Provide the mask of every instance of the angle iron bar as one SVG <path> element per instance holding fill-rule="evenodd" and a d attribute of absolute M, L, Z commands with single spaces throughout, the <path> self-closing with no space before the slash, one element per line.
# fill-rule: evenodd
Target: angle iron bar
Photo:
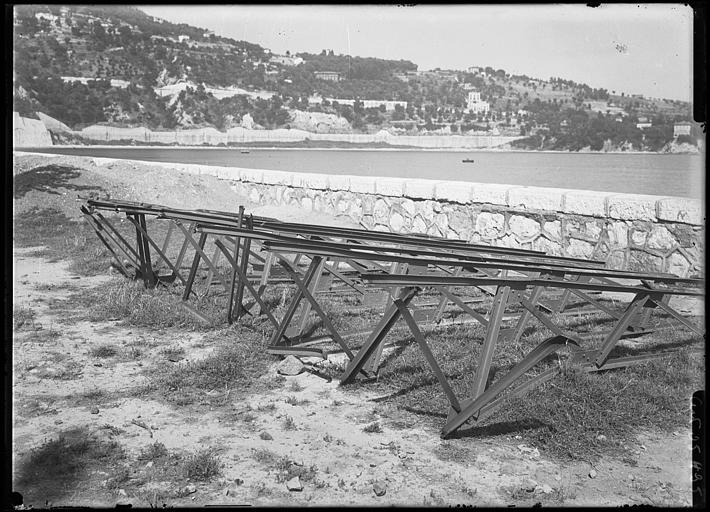
<path fill-rule="evenodd" d="M 169 267 L 173 272 L 173 273 L 184 285 L 186 282 L 184 278 L 180 274 L 178 270 L 172 263 L 157 244 L 139 224 L 131 217 L 128 219 L 135 224 L 136 228 L 140 230 L 145 238 L 153 247 L 156 251 L 160 257 Z"/>
<path fill-rule="evenodd" d="M 195 251 L 195 253 L 183 294 L 182 301 L 187 301 L 192 291 L 192 287 L 197 273 L 201 252 L 202 251 Z M 176 224 L 183 232 L 186 238 L 186 241 L 194 242 L 189 234 L 178 220 Z M 207 237 L 207 233 L 201 233 L 198 242 L 198 246 L 204 247 Z"/>
<path fill-rule="evenodd" d="M 130 273 L 115 250 L 108 241 L 102 234 L 99 229 L 96 228 L 90 220 L 89 222 L 90 225 L 95 232 L 97 236 L 107 249 L 110 251 L 119 267 L 119 269 L 124 276 L 128 278 L 132 277 Z M 83 214 L 89 219 L 91 214 L 87 213 Z"/>
<path fill-rule="evenodd" d="M 106 237 L 112 241 L 115 245 L 126 257 L 131 265 L 138 271 L 140 271 L 140 259 L 131 246 L 121 237 L 119 242 L 115 237 L 113 233 L 105 228 L 105 225 L 110 225 L 106 219 L 102 217 L 103 221 L 99 221 L 96 217 L 91 217 L 98 226 L 94 227 L 95 231 L 103 231 Z M 126 249 L 126 248 L 130 249 L 130 254 Z"/>
<path fill-rule="evenodd" d="M 701 336 L 705 336 L 705 331 L 683 316 L 672 308 L 670 306 L 664 299 L 658 300 L 651 296 L 650 301 L 665 311 L 674 318 L 683 324 L 691 330 L 697 334 Z"/>
<path fill-rule="evenodd" d="M 237 276 L 238 275 L 236 270 L 239 265 L 240 242 L 241 238 L 239 236 L 235 236 L 234 243 L 234 257 L 233 270 L 228 291 L 228 303 L 227 320 L 230 325 L 233 323 L 233 319 L 232 315 L 234 303 L 234 293 Z M 239 207 L 238 222 L 238 227 L 242 228 L 243 217 L 244 211 L 244 207 L 240 205 Z"/>
<path fill-rule="evenodd" d="M 477 286 L 497 286 L 505 284 L 524 284 L 528 286 L 541 286 L 545 288 L 578 289 L 586 290 L 615 291 L 626 293 L 651 293 L 655 291 L 659 294 L 698 296 L 704 296 L 703 290 L 679 288 L 666 288 L 653 290 L 643 287 L 627 285 L 614 285 L 598 284 L 590 282 L 562 281 L 542 279 L 528 279 L 512 277 L 506 278 L 457 277 L 439 276 L 389 275 L 379 274 L 361 273 L 361 277 L 364 282 L 384 286 L 403 286 L 407 285 L 426 286 Z"/>
<path fill-rule="evenodd" d="M 266 353 L 274 355 L 292 355 L 302 357 L 319 357 L 323 359 L 327 359 L 327 355 L 323 349 L 317 348 L 307 348 L 300 346 L 267 346 Z"/>
<path fill-rule="evenodd" d="M 464 265 L 477 269 L 488 268 L 546 272 L 554 269 L 538 265 L 523 265 L 503 260 L 494 262 L 490 260 L 472 261 L 468 259 L 452 259 L 447 259 L 428 258 L 423 255 L 416 257 L 380 253 L 364 252 L 359 249 L 339 249 L 325 242 L 311 243 L 294 239 L 288 242 L 278 242 L 264 241 L 265 250 L 278 250 L 282 252 L 293 252 L 319 254 L 324 256 L 339 257 L 346 257 L 363 260 L 386 261 L 419 264 L 459 266 Z M 564 268 L 566 274 L 577 275 L 612 275 L 618 278 L 637 279 L 649 279 L 649 274 L 622 272 L 613 270 L 601 269 Z M 700 284 L 698 280 L 684 279 L 676 277 L 655 277 L 651 276 L 654 280 L 693 284 Z M 455 282 L 455 278 L 449 277 Z M 660 292 L 666 289 L 659 289 Z"/>
<path fill-rule="evenodd" d="M 237 318 L 240 318 L 244 309 L 242 302 L 246 280 L 246 275 L 248 270 L 249 258 L 251 252 L 250 250 L 251 240 L 246 238 L 243 243 L 244 245 L 242 252 L 242 259 L 240 271 L 240 277 L 237 289 L 237 294 L 236 305 L 237 309 L 236 314 Z"/>
<path fill-rule="evenodd" d="M 141 232 L 136 228 L 139 224 L 137 220 L 133 221 L 136 233 L 136 243 L 140 257 L 140 268 L 141 276 L 143 280 L 145 288 L 152 288 L 152 279 L 150 275 L 151 268 L 149 262 L 150 256 L 145 253 L 145 245 L 143 242 Z M 128 214 L 127 218 L 135 217 L 139 216 L 136 214 Z"/>
<path fill-rule="evenodd" d="M 150 246 L 147 239 L 147 226 L 144 214 L 138 214 L 138 224 L 142 228 L 139 234 L 137 230 L 138 239 L 143 247 L 143 252 L 145 255 L 146 260 L 145 261 L 149 284 L 152 289 L 157 284 L 157 277 L 154 271 L 151 257 Z"/>
<path fill-rule="evenodd" d="M 594 363 L 597 367 L 601 367 L 604 363 L 609 354 L 620 338 L 622 333 L 626 330 L 633 317 L 649 298 L 648 293 L 638 293 L 626 309 L 624 313 L 612 330 L 609 332 L 598 351 Z"/>
<path fill-rule="evenodd" d="M 341 377 L 340 384 L 343 385 L 352 381 L 355 377 L 363 368 L 378 345 L 382 343 L 384 339 L 401 315 L 399 309 L 396 304 L 391 304 L 387 309 L 381 319 L 371 333 L 365 343 L 358 351 L 354 358 L 352 358 Z M 397 299 L 404 305 L 408 305 L 415 296 L 419 293 L 420 289 L 416 287 L 408 287 L 402 289 Z"/>
<path fill-rule="evenodd" d="M 298 323 L 297 333 L 296 337 L 301 337 L 306 329 L 311 309 L 310 301 L 306 301 L 305 303 L 302 303 Z M 309 293 L 313 296 L 316 292 L 322 279 L 323 272 L 323 268 L 327 262 L 327 258 L 320 258 L 318 266 L 313 279 L 307 288 Z"/>
<path fill-rule="evenodd" d="M 132 244 L 128 243 L 125 239 L 111 223 L 99 212 L 95 212 L 96 217 L 100 222 L 104 226 L 108 227 L 109 229 L 124 245 L 126 247 L 132 252 L 136 259 L 136 261 L 140 261 L 140 256 L 137 251 L 133 248 Z"/>
<path fill-rule="evenodd" d="M 540 311 L 533 303 L 526 299 L 522 299 L 520 302 L 526 310 L 546 327 L 558 336 L 574 341 L 576 344 L 580 345 L 582 341 L 579 337 L 563 330 L 556 325 Z"/>
<path fill-rule="evenodd" d="M 184 239 L 175 264 L 175 268 L 179 270 L 181 268 L 182 262 L 186 254 L 187 249 L 190 244 L 188 239 L 188 235 L 184 235 Z M 188 233 L 193 232 L 195 228 L 195 224 L 193 222 L 187 229 Z M 170 223 L 171 225 L 176 226 L 176 222 L 171 220 Z"/>
<path fill-rule="evenodd" d="M 341 346 L 348 357 L 351 359 L 355 356 L 341 337 L 330 320 L 311 293 L 308 288 L 308 285 L 304 284 L 299 278 L 296 271 L 289 263 L 280 258 L 279 262 L 291 276 L 295 283 L 321 319 L 326 328 L 332 333 L 335 338 L 335 341 Z M 321 267 L 323 263 L 323 260 L 314 259 L 317 268 Z"/>
<path fill-rule="evenodd" d="M 479 419 L 478 413 L 482 407 L 490 402 L 518 380 L 527 372 L 540 362 L 551 354 L 565 347 L 574 341 L 562 336 L 556 335 L 543 341 L 532 350 L 502 377 L 488 387 L 483 393 L 471 400 L 466 401 L 463 409 L 455 417 L 448 421 L 444 428 L 445 435 L 459 427 L 470 418 Z"/>
<path fill-rule="evenodd" d="M 163 243 L 162 249 L 161 249 L 163 253 L 167 253 L 167 252 L 172 235 L 175 227 L 173 223 L 174 222 L 168 222 L 168 231 L 164 240 Z"/>
<path fill-rule="evenodd" d="M 476 422 L 480 422 L 495 412 L 504 404 L 506 399 L 511 397 L 520 396 L 532 389 L 550 380 L 560 373 L 560 368 L 551 368 L 529 379 L 509 392 L 507 396 L 500 397 L 483 406 L 478 412 Z M 448 437 L 457 429 L 455 429 L 446 434 L 442 433 L 443 439 Z"/>
<path fill-rule="evenodd" d="M 498 337 L 503 314 L 506 308 L 511 287 L 507 285 L 501 285 L 497 291 L 491 309 L 480 355 L 473 382 L 472 393 L 473 398 L 476 398 L 485 391 L 485 387 L 489 376 L 492 359 Z"/>
<path fill-rule="evenodd" d="M 215 241 L 215 243 L 223 253 L 228 261 L 239 275 L 239 278 L 244 281 L 246 287 L 252 295 L 261 308 L 258 314 L 265 314 L 274 326 L 274 327 L 278 329 L 279 323 L 271 313 L 258 292 L 249 281 L 241 269 L 234 262 L 226 246 L 219 239 Z"/>
<path fill-rule="evenodd" d="M 303 298 L 303 290 L 299 287 L 291 301 L 281 321 L 279 326 L 272 336 L 269 343 L 270 346 L 275 346 L 280 344 L 282 338 L 286 338 L 289 342 L 289 338 L 285 336 L 286 330 L 297 310 L 300 303 Z M 318 262 L 314 258 L 303 277 L 303 281 L 307 286 L 313 278 Z M 278 258 L 280 263 L 282 261 L 287 261 L 285 257 L 274 252 L 274 256 Z"/>
<path fill-rule="evenodd" d="M 416 322 L 412 316 L 407 306 L 404 306 L 400 299 L 395 299 L 394 302 L 408 326 L 436 377 L 443 389 L 453 409 L 457 411 L 461 411 L 461 405 L 453 390 L 449 384 L 443 372 L 437 362 Z"/>
<path fill-rule="evenodd" d="M 438 291 L 447 299 L 455 304 L 466 313 L 472 317 L 485 327 L 487 327 L 489 323 L 485 316 L 479 313 L 470 307 L 462 300 L 445 287 L 439 286 L 433 287 Z M 438 311 L 435 319 L 435 323 L 439 323 L 443 318 L 438 319 Z"/>

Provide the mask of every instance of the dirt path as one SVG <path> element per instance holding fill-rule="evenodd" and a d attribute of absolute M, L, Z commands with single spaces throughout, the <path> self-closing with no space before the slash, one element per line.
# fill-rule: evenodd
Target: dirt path
<path fill-rule="evenodd" d="M 646 437 L 636 467 L 617 461 L 561 467 L 515 439 L 499 440 L 473 438 L 441 441 L 437 430 L 425 424 L 401 430 L 367 392 L 354 392 L 309 373 L 286 378 L 279 390 L 251 395 L 247 401 L 233 400 L 220 407 L 209 406 L 209 395 L 201 406 L 176 407 L 130 395 L 145 379 L 144 370 L 163 348 L 181 346 L 187 359 L 198 359 L 210 352 L 199 333 L 118 326 L 116 321 L 76 323 L 65 327 L 46 303 L 78 288 L 96 286 L 110 278 L 104 276 L 78 279 L 67 272 L 63 262 L 49 263 L 26 255 L 28 251 L 16 251 L 14 305 L 32 308 L 45 333 L 51 330 L 50 341 L 34 342 L 32 330 L 18 332 L 14 341 L 14 449 L 16 461 L 50 438 L 76 428 L 94 432 L 115 430 L 113 437 L 134 457 L 149 444 L 159 440 L 170 450 L 194 450 L 206 447 L 218 448 L 224 465 L 222 478 L 206 484 L 195 484 L 195 493 L 167 500 L 170 505 L 242 504 L 449 505 L 461 504 L 503 506 L 508 504 L 581 505 L 620 505 L 627 504 L 690 505 L 690 437 L 684 433 L 666 438 Z M 151 505 L 151 488 L 157 494 L 162 485 L 104 489 L 106 475 L 97 472 L 76 489 L 92 489 L 86 494 L 48 489 L 20 489 L 27 504 L 43 505 L 46 495 L 59 496 L 54 504 L 107 505 L 129 502 L 136 506 Z M 316 469 L 316 478 L 303 483 L 303 492 L 289 491 L 284 482 L 279 483 L 273 463 L 260 449 Z M 98 345 L 116 346 L 120 357 L 99 362 L 89 352 Z M 377 421 L 382 432 L 365 433 L 362 428 Z M 130 350 L 144 346 L 140 358 L 131 358 Z M 284 428 L 285 418 L 292 417 L 295 431 Z M 372 490 L 375 483 L 387 490 L 381 497 Z M 262 378 L 276 379 L 274 367 Z M 214 390 L 210 396 L 217 396 L 229 390 Z M 138 426 L 131 420 L 146 424 L 149 429 Z M 597 477 L 588 476 L 592 468 Z"/>

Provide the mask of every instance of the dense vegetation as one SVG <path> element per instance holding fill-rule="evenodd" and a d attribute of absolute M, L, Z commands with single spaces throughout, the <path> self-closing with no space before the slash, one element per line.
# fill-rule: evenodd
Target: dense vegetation
<path fill-rule="evenodd" d="M 256 44 L 222 37 L 200 28 L 158 20 L 130 6 L 90 6 L 24 5 L 15 7 L 15 110 L 28 117 L 40 111 L 77 129 L 97 123 L 167 129 L 211 126 L 223 130 L 239 125 L 248 113 L 255 124 L 268 129 L 293 126 L 293 110 L 320 112 L 345 119 L 350 130 L 370 132 L 385 128 L 396 133 L 490 131 L 523 137 L 517 147 L 567 150 L 617 148 L 658 150 L 673 139 L 673 122 L 689 119 L 689 104 L 670 100 L 651 100 L 554 77 L 545 81 L 488 67 L 471 68 L 467 71 L 419 71 L 411 61 L 340 55 L 325 49 L 319 54 L 301 53 L 293 55 L 304 60 L 296 66 L 273 61 L 270 51 Z M 360 101 L 349 107 L 326 99 L 407 101 L 407 108 L 364 108 Z M 490 112 L 474 114 L 467 111 L 467 94 L 474 89 L 490 104 Z M 240 87 L 246 91 L 231 97 L 215 97 L 209 87 Z M 161 96 L 159 88 L 181 82 L 192 84 L 184 90 Z M 316 71 L 340 72 L 341 81 L 318 80 Z M 642 130 L 635 125 L 645 116 L 653 125 Z M 316 95 L 325 99 L 321 104 L 308 100 Z M 84 84 L 67 77 L 94 79 Z"/>

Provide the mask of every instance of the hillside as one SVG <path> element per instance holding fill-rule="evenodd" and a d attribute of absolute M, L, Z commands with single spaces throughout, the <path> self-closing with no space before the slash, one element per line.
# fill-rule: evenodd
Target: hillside
<path fill-rule="evenodd" d="M 531 149 L 627 149 L 659 151 L 673 140 L 673 122 L 691 120 L 689 103 L 645 98 L 596 88 L 555 77 L 543 80 L 488 67 L 472 67 L 467 70 L 419 71 L 415 62 L 343 55 L 327 50 L 317 54 L 276 55 L 257 44 L 221 37 L 205 29 L 156 19 L 130 6 L 86 6 L 28 5 L 15 7 L 15 50 L 14 109 L 27 118 L 40 111 L 77 130 L 96 123 L 127 127 L 144 126 L 154 130 L 213 127 L 221 131 L 240 126 L 268 129 L 290 128 L 339 133 L 373 133 L 385 129 L 394 134 L 451 133 L 487 133 L 525 137 L 515 147 Z M 467 96 L 475 90 L 491 109 L 472 114 L 467 108 Z M 385 105 L 376 102 L 403 102 Z"/>

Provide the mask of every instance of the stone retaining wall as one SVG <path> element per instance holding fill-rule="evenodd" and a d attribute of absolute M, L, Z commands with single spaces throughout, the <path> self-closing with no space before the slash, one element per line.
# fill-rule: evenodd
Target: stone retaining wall
<path fill-rule="evenodd" d="M 517 247 L 544 251 L 556 255 L 605 260 L 610 268 L 670 272 L 684 277 L 704 272 L 704 206 L 701 201 L 675 197 L 606 193 L 589 191 L 463 182 L 318 174 L 170 163 L 139 162 L 146 165 L 165 167 L 184 172 L 213 175 L 228 181 L 233 189 L 257 204 L 296 205 L 306 209 L 346 216 L 370 230 L 425 233 L 498 246 Z M 114 159 L 92 158 L 95 164 L 104 165 Z"/>
<path fill-rule="evenodd" d="M 80 131 L 71 131 L 70 133 L 92 140 L 105 142 L 131 140 L 149 144 L 209 145 L 234 144 L 257 142 L 298 142 L 307 140 L 355 143 L 380 143 L 427 148 L 449 149 L 462 148 L 485 148 L 499 146 L 509 143 L 521 137 L 482 135 L 426 135 L 416 136 L 394 135 L 384 131 L 373 134 L 355 134 L 315 133 L 297 129 L 251 130 L 239 127 L 222 132 L 212 128 L 189 129 L 174 131 L 152 131 L 146 128 L 123 128 L 100 125 L 92 125 Z"/>

